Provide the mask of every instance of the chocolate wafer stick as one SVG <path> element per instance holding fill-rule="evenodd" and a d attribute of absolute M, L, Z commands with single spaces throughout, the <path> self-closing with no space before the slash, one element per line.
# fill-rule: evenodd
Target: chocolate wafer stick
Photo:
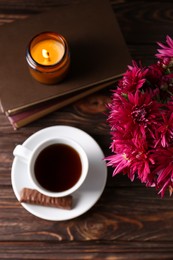
<path fill-rule="evenodd" d="M 44 206 L 46 206 L 60 208 L 69 210 L 72 209 L 72 197 L 73 196 L 69 195 L 65 197 L 50 197 L 42 194 L 36 190 L 28 188 L 23 188 L 21 193 L 21 197 L 20 202 L 23 203 L 21 202 L 32 204 Z"/>

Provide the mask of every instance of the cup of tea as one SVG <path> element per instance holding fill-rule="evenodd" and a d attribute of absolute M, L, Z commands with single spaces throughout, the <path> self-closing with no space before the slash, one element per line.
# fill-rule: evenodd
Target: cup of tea
<path fill-rule="evenodd" d="M 67 138 L 53 138 L 46 140 L 38 145 L 32 151 L 23 145 L 17 145 L 13 151 L 13 155 L 23 161 L 27 164 L 27 172 L 22 174 L 28 174 L 34 188 L 43 194 L 52 197 L 61 197 L 66 196 L 72 193 L 78 189 L 83 183 L 86 178 L 88 171 L 88 159 L 86 154 L 83 148 L 75 141 L 71 139 Z"/>

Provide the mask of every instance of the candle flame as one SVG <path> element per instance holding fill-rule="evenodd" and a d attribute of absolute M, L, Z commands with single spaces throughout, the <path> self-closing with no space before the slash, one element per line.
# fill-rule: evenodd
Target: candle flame
<path fill-rule="evenodd" d="M 50 60 L 50 56 L 48 51 L 46 49 L 42 49 L 42 54 L 44 58 Z"/>

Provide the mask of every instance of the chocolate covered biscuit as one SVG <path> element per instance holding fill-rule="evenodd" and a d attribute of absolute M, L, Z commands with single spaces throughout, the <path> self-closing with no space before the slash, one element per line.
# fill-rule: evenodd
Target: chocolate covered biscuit
<path fill-rule="evenodd" d="M 72 209 L 72 197 L 73 196 L 69 195 L 65 197 L 50 197 L 42 194 L 36 190 L 28 188 L 23 188 L 21 193 L 21 197 L 20 202 L 23 203 L 21 202 L 32 204 L 44 206 L 46 206 L 60 208 L 69 210 Z"/>

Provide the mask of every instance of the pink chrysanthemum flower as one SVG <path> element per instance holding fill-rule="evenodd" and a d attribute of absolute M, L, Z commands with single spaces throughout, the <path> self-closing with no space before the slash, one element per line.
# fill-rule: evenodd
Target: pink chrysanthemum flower
<path fill-rule="evenodd" d="M 157 130 L 160 136 L 160 142 L 161 146 L 166 147 L 168 147 L 173 144 L 173 112 L 165 111 L 168 113 L 162 113 L 162 117 L 163 119 L 162 123 L 158 129 L 159 130 Z"/>
<path fill-rule="evenodd" d="M 135 136 L 137 135 L 140 138 L 146 138 L 147 132 L 154 132 L 156 128 L 160 125 L 159 121 L 160 115 L 159 111 L 160 105 L 159 103 L 152 99 L 150 94 L 146 92 L 147 93 L 141 93 L 140 91 L 136 91 L 135 94 L 129 93 L 127 98 L 120 95 L 114 94 L 112 104 L 109 105 L 109 109 L 111 110 L 110 114 L 108 118 L 108 122 L 109 122 L 113 130 L 115 126 L 123 129 L 125 135 L 131 133 Z"/>
<path fill-rule="evenodd" d="M 133 181 L 136 175 L 141 181 L 141 182 L 149 184 L 153 184 L 153 180 L 150 176 L 150 169 L 151 167 L 154 163 L 153 155 L 148 151 L 148 145 L 146 141 L 142 139 L 139 143 L 135 138 L 131 140 L 128 140 L 128 145 L 125 145 L 120 151 L 115 154 L 108 157 L 105 159 L 108 161 L 107 165 L 115 168 L 113 172 L 113 176 L 114 176 L 121 172 L 124 174 L 127 174 L 129 178 Z"/>
<path fill-rule="evenodd" d="M 173 147 L 170 147 L 166 149 L 159 149 L 155 151 L 153 157 L 154 155 L 157 164 L 155 165 L 157 165 L 154 171 L 155 177 L 155 181 L 156 187 L 160 190 L 159 192 L 161 195 L 163 197 L 166 190 L 169 186 L 172 187 L 173 187 Z"/>
<path fill-rule="evenodd" d="M 119 86 L 121 90 L 125 93 L 132 92 L 136 91 L 136 90 L 141 88 L 144 84 L 146 80 L 145 77 L 147 73 L 148 69 L 140 67 L 139 67 L 135 61 L 133 61 L 132 64 L 132 66 L 128 66 L 128 69 L 123 76 L 122 80 L 119 81 Z"/>
<path fill-rule="evenodd" d="M 166 37 L 166 41 L 167 45 L 161 44 L 163 43 L 158 42 L 158 45 L 162 48 L 157 50 L 159 52 L 156 55 L 156 57 L 162 61 L 165 66 L 172 66 L 173 60 L 173 39 L 171 37 L 167 36 Z"/>

